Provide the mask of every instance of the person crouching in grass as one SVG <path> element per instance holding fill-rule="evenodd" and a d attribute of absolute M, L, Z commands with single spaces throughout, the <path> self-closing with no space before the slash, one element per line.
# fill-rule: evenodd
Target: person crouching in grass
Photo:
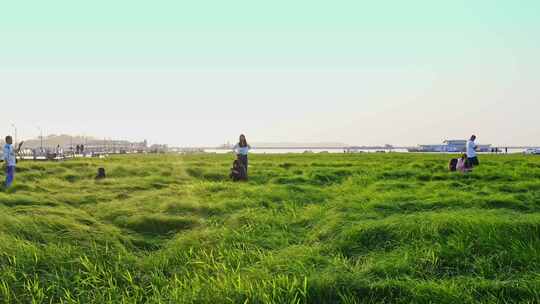
<path fill-rule="evenodd" d="M 4 185 L 6 189 L 10 187 L 14 181 L 16 162 L 16 156 L 15 151 L 13 147 L 13 141 L 11 136 L 7 136 L 5 139 L 5 144 L 3 148 L 3 157 L 6 169 L 6 177 Z"/>
<path fill-rule="evenodd" d="M 456 166 L 456 171 L 463 173 L 469 172 L 473 169 L 472 168 L 468 166 L 467 158 L 467 154 L 462 154 L 460 158 L 459 157 Z"/>
<path fill-rule="evenodd" d="M 246 169 L 243 164 L 239 156 L 233 163 L 233 168 L 232 166 L 230 176 L 233 181 L 245 181 L 247 178 L 247 174 Z"/>
<path fill-rule="evenodd" d="M 247 142 L 245 135 L 241 134 L 239 138 L 239 142 L 233 147 L 233 152 L 237 154 L 237 157 L 245 168 L 245 180 L 249 179 L 248 178 L 248 153 L 251 149 L 251 147 Z"/>

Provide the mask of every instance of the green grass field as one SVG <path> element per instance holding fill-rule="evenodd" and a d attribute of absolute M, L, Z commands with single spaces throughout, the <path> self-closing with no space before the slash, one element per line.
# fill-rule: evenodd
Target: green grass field
<path fill-rule="evenodd" d="M 74 160 L 56 163 L 23 162 L 19 164 L 15 186 L 7 192 L 0 192 L 0 302 L 5 303 L 501 303 L 540 303 L 540 157 L 516 155 L 481 156 L 482 167 L 467 175 L 446 172 L 448 155 L 397 154 L 252 155 L 250 161 L 250 182 L 234 184 L 227 179 L 233 155 L 153 156 L 123 156 L 91 160 Z M 100 181 L 93 180 L 99 166 L 107 169 L 108 179 Z"/>

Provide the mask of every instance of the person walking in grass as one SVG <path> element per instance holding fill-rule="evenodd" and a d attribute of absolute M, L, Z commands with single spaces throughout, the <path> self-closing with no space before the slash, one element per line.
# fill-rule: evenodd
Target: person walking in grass
<path fill-rule="evenodd" d="M 16 153 L 13 147 L 13 140 L 11 136 L 7 136 L 5 139 L 5 144 L 3 148 L 3 158 L 5 166 L 6 177 L 4 185 L 6 189 L 10 187 L 14 180 L 16 161 Z"/>
<path fill-rule="evenodd" d="M 479 165 L 479 161 L 477 155 L 476 148 L 477 150 L 476 142 L 475 144 L 476 136 L 472 135 L 466 144 L 467 164 L 469 168 L 472 168 Z"/>
<path fill-rule="evenodd" d="M 238 159 L 241 162 L 245 169 L 245 178 L 247 181 L 248 175 L 248 154 L 250 149 L 251 151 L 251 147 L 247 142 L 246 138 L 244 134 L 241 134 L 239 138 L 239 142 L 233 147 L 233 151 L 237 154 Z"/>

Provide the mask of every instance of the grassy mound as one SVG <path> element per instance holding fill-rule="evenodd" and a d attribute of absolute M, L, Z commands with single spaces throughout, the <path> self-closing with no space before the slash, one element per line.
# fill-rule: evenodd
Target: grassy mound
<path fill-rule="evenodd" d="M 252 155 L 250 159 L 250 182 L 233 184 L 227 177 L 232 155 L 154 156 L 120 156 L 107 159 L 75 160 L 57 163 L 22 162 L 18 169 L 15 186 L 6 192 L 0 192 L 0 303 L 377 303 L 540 303 L 540 157 L 518 155 L 481 156 L 482 165 L 469 175 L 453 174 L 446 171 L 448 155 L 384 154 L 322 155 Z M 93 178 L 100 166 L 107 169 L 107 179 L 97 181 Z"/>

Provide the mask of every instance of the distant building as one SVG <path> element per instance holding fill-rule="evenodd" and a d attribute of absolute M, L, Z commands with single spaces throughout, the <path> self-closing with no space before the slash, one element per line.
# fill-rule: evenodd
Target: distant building
<path fill-rule="evenodd" d="M 168 151 L 168 146 L 166 145 L 162 145 L 154 144 L 149 147 L 149 152 L 152 153 L 167 153 Z"/>
<path fill-rule="evenodd" d="M 457 153 L 466 151 L 466 146 L 467 140 L 446 140 L 441 144 L 420 145 L 415 148 L 409 149 L 409 152 L 428 152 L 451 153 Z M 491 145 L 489 144 L 487 145 L 477 145 L 477 152 L 491 152 Z"/>
<path fill-rule="evenodd" d="M 524 154 L 529 154 L 540 155 L 540 148 L 529 148 L 524 151 Z"/>

